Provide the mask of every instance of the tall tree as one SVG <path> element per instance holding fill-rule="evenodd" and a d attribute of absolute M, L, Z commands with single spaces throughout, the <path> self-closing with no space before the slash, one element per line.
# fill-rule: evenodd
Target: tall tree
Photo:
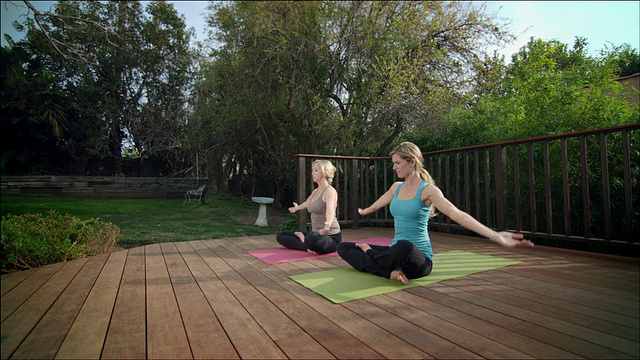
<path fill-rule="evenodd" d="M 25 47 L 15 44 L 12 38 L 7 38 L 9 45 L 2 48 L 1 80 L 3 85 L 0 94 L 2 112 L 1 117 L 2 155 L 0 161 L 2 174 L 14 175 L 18 174 L 37 175 L 63 172 L 64 162 L 68 157 L 58 146 L 68 131 L 68 120 L 64 105 L 66 100 L 59 86 L 58 80 L 39 63 Z"/>
<path fill-rule="evenodd" d="M 269 177 L 278 184 L 288 183 L 295 168 L 292 159 L 295 152 L 358 154 L 373 155 L 379 153 L 400 135 L 421 126 L 438 124 L 447 108 L 461 99 L 474 72 L 483 62 L 483 49 L 509 39 L 492 18 L 484 15 L 482 8 L 470 3 L 412 2 L 227 2 L 211 4 L 209 22 L 221 47 L 212 57 L 215 69 L 225 69 L 214 74 L 206 87 L 215 101 L 206 104 L 216 108 L 209 117 L 211 128 L 225 128 L 231 125 L 242 130 L 240 138 L 233 138 L 233 143 L 242 144 L 247 157 L 249 173 Z"/>
<path fill-rule="evenodd" d="M 638 118 L 638 107 L 630 108 L 624 97 L 619 96 L 621 88 L 613 79 L 617 77 L 618 64 L 609 57 L 593 57 L 588 55 L 586 39 L 577 37 L 572 47 L 554 39 L 549 41 L 533 38 L 514 55 L 511 63 L 504 67 L 496 67 L 488 75 L 480 91 L 474 94 L 472 106 L 459 108 L 450 113 L 450 126 L 436 139 L 430 134 L 415 136 L 425 149 L 439 149 L 444 143 L 448 148 L 532 137 L 613 126 L 636 122 Z"/>
<path fill-rule="evenodd" d="M 79 2 L 66 1 L 57 3 L 52 13 L 40 14 L 26 24 L 28 30 L 26 43 L 48 68 L 61 79 L 61 83 L 72 102 L 73 126 L 79 133 L 70 133 L 65 145 L 79 163 L 78 172 L 83 173 L 82 165 L 89 157 L 108 156 L 117 159 L 121 157 L 124 144 L 136 149 L 140 156 L 174 152 L 181 140 L 181 127 L 184 123 L 184 108 L 192 58 L 189 52 L 189 41 L 193 32 L 186 30 L 184 19 L 178 15 L 173 6 L 163 1 L 150 2 L 145 11 L 139 1 Z"/>

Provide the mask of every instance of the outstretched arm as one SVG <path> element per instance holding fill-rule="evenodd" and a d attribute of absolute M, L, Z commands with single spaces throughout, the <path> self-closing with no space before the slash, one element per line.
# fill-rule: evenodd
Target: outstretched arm
<path fill-rule="evenodd" d="M 505 247 L 533 247 L 534 245 L 531 241 L 524 239 L 523 235 L 519 233 L 504 232 L 496 232 L 478 221 L 467 213 L 459 209 L 447 199 L 445 198 L 440 189 L 435 186 L 427 186 L 423 192 L 423 200 L 429 202 L 440 211 L 460 225 Z"/>
<path fill-rule="evenodd" d="M 293 207 L 289 207 L 288 209 L 290 213 L 294 213 L 300 210 L 308 208 L 307 207 L 307 203 L 308 205 L 309 200 L 313 194 L 317 189 L 314 189 L 310 195 L 308 197 L 303 203 L 298 205 L 295 201 L 293 204 L 294 205 Z"/>
<path fill-rule="evenodd" d="M 393 198 L 394 193 L 399 183 L 397 182 L 391 186 L 387 192 L 386 192 L 371 205 L 365 209 L 359 208 L 358 213 L 363 216 L 375 212 L 381 208 L 390 204 Z"/>

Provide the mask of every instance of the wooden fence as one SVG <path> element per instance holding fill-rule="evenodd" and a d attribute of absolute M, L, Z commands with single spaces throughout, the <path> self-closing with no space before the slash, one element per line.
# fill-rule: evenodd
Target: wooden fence
<path fill-rule="evenodd" d="M 513 230 L 525 233 L 528 237 L 575 242 L 590 242 L 633 247 L 636 252 L 640 245 L 640 124 L 617 127 L 424 153 L 425 166 L 444 193 L 455 205 L 495 230 Z M 338 169 L 333 184 L 339 195 L 338 218 L 342 225 L 357 228 L 361 225 L 393 224 L 393 219 L 387 207 L 365 217 L 360 217 L 356 208 L 368 206 L 384 193 L 396 179 L 390 157 L 357 157 L 298 154 L 297 200 L 301 203 L 314 186 L 310 175 L 311 163 L 317 159 L 331 159 Z M 432 218 L 429 226 L 441 231 L 462 232 L 462 228 L 442 215 Z M 305 212 L 299 212 L 299 227 L 304 228 L 308 222 Z"/>

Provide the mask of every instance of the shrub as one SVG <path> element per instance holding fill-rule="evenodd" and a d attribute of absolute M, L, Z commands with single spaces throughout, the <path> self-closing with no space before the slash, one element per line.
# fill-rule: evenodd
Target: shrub
<path fill-rule="evenodd" d="M 278 231 L 282 231 L 289 230 L 297 231 L 298 229 L 298 220 L 297 216 L 293 215 L 291 219 L 285 220 L 281 222 L 278 226 Z M 311 231 L 311 227 L 309 226 L 307 230 L 309 232 Z"/>
<path fill-rule="evenodd" d="M 107 253 L 113 250 L 120 228 L 115 225 L 94 218 L 84 221 L 70 215 L 61 215 L 52 209 L 45 214 L 29 214 L 17 216 L 11 215 L 2 218 L 1 229 L 1 238 L 2 250 L 1 259 L 3 272 L 7 272 L 34 268 L 54 263 Z"/>
<path fill-rule="evenodd" d="M 285 220 L 280 223 L 278 227 L 278 231 L 293 230 L 297 230 L 298 226 L 298 220 L 297 216 L 290 216 L 290 219 Z"/>

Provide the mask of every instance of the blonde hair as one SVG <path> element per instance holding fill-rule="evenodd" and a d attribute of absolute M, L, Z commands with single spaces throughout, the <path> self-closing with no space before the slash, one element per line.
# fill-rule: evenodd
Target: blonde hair
<path fill-rule="evenodd" d="M 317 165 L 322 172 L 324 176 L 327 180 L 329 184 L 331 184 L 335 174 L 336 170 L 335 166 L 329 161 L 327 160 L 315 160 L 312 166 L 316 166 Z"/>
<path fill-rule="evenodd" d="M 425 181 L 432 186 L 436 186 L 435 182 L 430 174 L 424 167 L 424 159 L 420 150 L 416 145 L 410 142 L 402 142 L 391 151 L 389 155 L 397 155 L 404 160 L 409 161 L 414 160 L 414 171 L 418 172 L 421 179 Z M 430 214 L 430 218 L 436 216 L 435 208 Z"/>

